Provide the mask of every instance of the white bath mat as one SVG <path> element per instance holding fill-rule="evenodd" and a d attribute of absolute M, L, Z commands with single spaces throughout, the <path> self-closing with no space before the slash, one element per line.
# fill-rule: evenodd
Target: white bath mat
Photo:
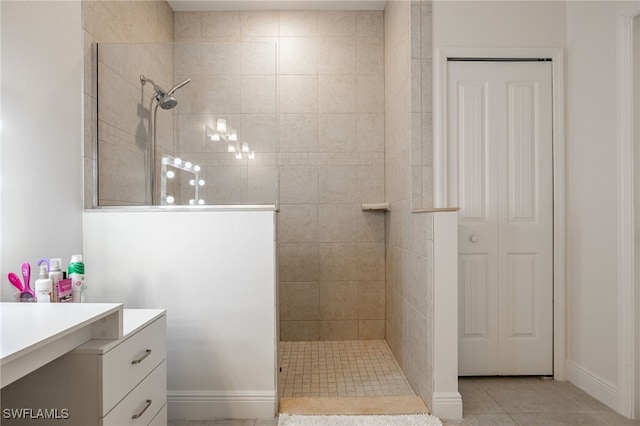
<path fill-rule="evenodd" d="M 284 413 L 279 415 L 278 426 L 442 426 L 442 422 L 437 417 L 426 414 L 400 415 L 331 415 L 327 416 L 323 415 L 289 415 Z"/>

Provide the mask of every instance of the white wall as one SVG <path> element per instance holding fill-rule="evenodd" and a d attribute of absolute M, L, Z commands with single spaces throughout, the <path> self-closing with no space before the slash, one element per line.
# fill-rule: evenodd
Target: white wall
<path fill-rule="evenodd" d="M 84 212 L 84 236 L 85 264 L 92 265 L 87 274 L 87 301 L 123 302 L 126 308 L 167 308 L 168 418 L 210 418 L 215 417 L 242 418 L 273 417 L 277 408 L 276 363 L 277 334 L 276 329 L 275 211 L 270 211 L 103 211 Z"/>
<path fill-rule="evenodd" d="M 449 46 L 486 47 L 566 47 L 566 167 L 567 309 L 567 379 L 613 408 L 617 408 L 617 359 L 616 216 L 616 13 L 631 2 L 596 1 L 486 2 L 446 2 L 434 2 L 434 47 Z"/>
<path fill-rule="evenodd" d="M 617 173 L 616 148 L 616 15 L 628 2 L 567 2 L 567 162 L 567 198 L 568 328 L 568 379 L 613 408 L 617 408 L 617 315 L 616 196 Z"/>
<path fill-rule="evenodd" d="M 433 1 L 433 30 L 434 48 L 439 47 L 562 47 L 565 43 L 565 3 L 561 1 Z"/>
<path fill-rule="evenodd" d="M 82 61 L 81 6 L 80 1 L 1 1 L 0 5 L 1 13 L 2 97 L 1 112 L 2 138 L 1 155 L 1 248 L 0 259 L 2 282 L 0 289 L 1 300 L 10 300 L 15 292 L 5 279 L 9 271 L 19 272 L 22 260 L 32 263 L 32 277 L 35 264 L 41 257 L 62 257 L 64 263 L 68 262 L 71 254 L 82 251 L 81 222 L 82 194 L 82 100 L 81 95 Z"/>

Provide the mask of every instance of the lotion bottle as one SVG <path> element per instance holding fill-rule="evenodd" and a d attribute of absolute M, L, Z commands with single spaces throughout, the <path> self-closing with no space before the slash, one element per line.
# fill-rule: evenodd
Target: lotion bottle
<path fill-rule="evenodd" d="M 35 291 L 38 304 L 39 303 L 49 303 L 51 295 L 52 289 L 52 281 L 49 276 L 46 264 L 40 265 L 40 269 L 38 278 L 35 282 Z"/>
<path fill-rule="evenodd" d="M 60 258 L 51 258 L 50 261 L 50 266 L 49 277 L 52 282 L 52 293 L 51 302 L 58 302 L 58 283 L 63 277 L 63 273 L 61 267 L 62 262 Z"/>

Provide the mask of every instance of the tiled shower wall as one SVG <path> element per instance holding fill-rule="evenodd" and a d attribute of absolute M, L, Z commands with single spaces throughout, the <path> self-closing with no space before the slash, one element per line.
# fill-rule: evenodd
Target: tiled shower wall
<path fill-rule="evenodd" d="M 240 76 L 218 86 L 222 94 L 238 97 L 239 109 L 233 118 L 241 122 L 248 117 L 261 122 L 257 129 L 263 145 L 270 139 L 275 145 L 271 162 L 263 162 L 261 167 L 272 167 L 276 170 L 263 169 L 265 182 L 273 171 L 279 175 L 280 212 L 278 216 L 280 324 L 281 340 L 384 339 L 385 313 L 384 214 L 361 211 L 361 203 L 384 201 L 384 72 L 383 17 L 380 11 L 282 11 L 278 12 L 256 11 L 251 12 L 180 12 L 175 14 L 175 36 L 177 42 L 200 41 L 225 46 L 224 58 L 241 58 L 248 42 L 257 42 L 254 58 L 263 58 L 262 74 L 255 73 L 254 82 L 262 81 L 252 93 L 262 94 L 261 111 L 241 110 L 252 98 L 242 99 L 242 82 L 249 80 L 240 72 Z M 265 202 L 240 186 L 234 196 L 249 204 Z M 274 43 L 274 61 L 269 60 L 269 43 Z M 216 178 L 227 182 L 235 178 L 221 175 Z M 227 173 L 239 173 L 230 164 Z M 268 74 L 275 68 L 275 80 Z"/>
<path fill-rule="evenodd" d="M 386 216 L 386 340 L 413 388 L 426 401 L 432 401 L 433 380 L 433 213 L 415 211 L 412 205 L 412 157 L 421 151 L 412 150 L 412 138 L 419 136 L 411 130 L 422 127 L 422 110 L 430 111 L 431 78 L 428 72 L 425 77 L 415 78 L 414 73 L 425 75 L 412 59 L 430 57 L 431 47 L 431 2 L 388 1 L 385 10 L 385 62 L 386 132 L 385 153 L 386 171 L 385 180 L 387 201 L 391 203 L 391 212 Z M 429 196 L 429 188 L 420 189 Z"/>
<path fill-rule="evenodd" d="M 169 42 L 173 40 L 173 12 L 166 1 L 148 1 L 130 0 L 104 1 L 82 0 L 85 55 L 84 72 L 84 138 L 85 208 L 91 208 L 94 203 L 94 173 L 98 176 L 100 198 L 98 202 L 102 205 L 136 205 L 149 203 L 146 189 L 145 156 L 149 139 L 149 101 L 153 91 L 151 85 L 141 86 L 139 75 L 144 74 L 168 90 L 173 84 L 173 54 Z M 173 151 L 173 128 L 172 111 L 158 110 L 157 144 L 159 153 Z M 97 74 L 95 42 L 100 44 L 100 57 L 102 61 Z M 100 110 L 99 136 L 96 144 L 96 107 Z M 98 144 L 101 165 L 98 170 L 95 149 Z M 98 89 L 100 93 L 100 104 L 96 105 Z M 165 43 L 151 45 L 138 43 Z"/>

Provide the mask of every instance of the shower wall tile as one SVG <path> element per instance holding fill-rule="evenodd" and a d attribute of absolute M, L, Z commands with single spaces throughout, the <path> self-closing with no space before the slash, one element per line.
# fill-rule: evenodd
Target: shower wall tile
<path fill-rule="evenodd" d="M 323 282 L 319 284 L 319 312 L 321 320 L 352 320 L 358 318 L 358 312 L 354 308 L 358 303 L 357 293 L 358 287 L 356 282 L 352 281 L 350 282 Z"/>
<path fill-rule="evenodd" d="M 279 269 L 281 282 L 291 282 L 295 281 L 316 282 L 319 276 L 319 244 L 315 243 L 279 243 Z"/>
<path fill-rule="evenodd" d="M 241 68 L 241 42 L 218 42 L 200 43 L 190 42 L 177 44 L 176 48 L 183 45 L 183 44 L 201 46 L 202 50 L 202 69 L 196 74 L 221 74 L 236 75 L 240 74 Z"/>
<path fill-rule="evenodd" d="M 284 320 L 280 322 L 280 337 L 282 341 L 315 341 L 320 340 L 320 325 L 319 321 L 288 321 Z"/>
<path fill-rule="evenodd" d="M 422 59 L 422 81 L 426 83 L 421 85 L 422 89 L 422 106 L 423 104 L 422 112 L 431 112 L 433 103 L 432 84 L 429 83 L 432 81 L 432 59 Z"/>
<path fill-rule="evenodd" d="M 241 77 L 240 87 L 241 91 L 241 112 L 244 114 L 276 114 L 276 76 L 261 76 L 247 75 Z"/>
<path fill-rule="evenodd" d="M 296 320 L 303 320 L 307 321 L 320 319 L 320 284 L 312 282 L 284 282 L 280 284 L 279 292 L 280 296 L 280 317 L 283 321 Z"/>
<path fill-rule="evenodd" d="M 353 243 L 319 243 L 319 281 L 336 281 L 357 280 L 357 263 L 358 255 L 357 244 Z"/>
<path fill-rule="evenodd" d="M 102 143 L 100 153 L 100 162 L 98 171 L 99 193 L 103 199 L 111 202 L 111 205 L 117 204 L 136 203 L 145 203 L 144 192 L 138 189 L 145 187 L 144 164 L 144 157 L 143 153 L 120 148 L 107 143 Z"/>
<path fill-rule="evenodd" d="M 380 75 L 363 75 L 358 76 L 357 85 L 357 113 L 384 113 L 385 109 L 384 96 L 384 76 Z"/>
<path fill-rule="evenodd" d="M 244 204 L 246 199 L 247 175 L 247 166 L 241 164 L 230 166 L 222 166 L 210 167 L 205 164 L 204 171 L 205 169 L 204 177 L 208 184 L 204 186 L 205 192 L 204 200 L 220 200 L 220 204 Z"/>
<path fill-rule="evenodd" d="M 262 75 L 266 75 L 275 76 L 276 72 L 276 44 L 271 42 L 243 42 L 241 49 L 241 74 Z"/>
<path fill-rule="evenodd" d="M 384 243 L 358 243 L 357 252 L 358 250 L 358 262 L 357 260 L 358 273 L 357 278 L 360 280 L 376 280 L 385 276 L 385 252 Z"/>
<path fill-rule="evenodd" d="M 318 219 L 318 228 L 319 232 L 318 237 L 320 242 L 357 242 L 357 216 L 359 212 L 359 206 L 354 204 L 319 204 Z"/>
<path fill-rule="evenodd" d="M 247 198 L 247 203 L 252 204 L 274 204 L 277 197 L 278 168 L 274 165 L 260 165 L 248 164 L 248 180 L 247 184 L 248 190 Z M 261 154 L 257 153 L 256 158 L 258 160 Z"/>
<path fill-rule="evenodd" d="M 132 41 L 135 43 L 144 43 L 154 41 L 156 36 L 153 31 L 155 30 L 155 24 L 158 19 L 158 10 L 156 2 L 140 1 L 133 1 L 130 3 L 132 20 L 136 20 L 136 25 L 132 25 L 131 30 Z"/>
<path fill-rule="evenodd" d="M 240 16 L 239 12 L 225 11 L 227 12 L 203 12 L 201 17 L 202 21 L 202 36 L 204 40 L 222 37 L 237 37 L 241 35 L 240 26 Z"/>
<path fill-rule="evenodd" d="M 282 75 L 317 74 L 318 70 L 318 37 L 281 37 L 279 40 L 279 73 Z"/>
<path fill-rule="evenodd" d="M 174 20 L 175 42 L 183 39 L 200 39 L 202 36 L 202 13 L 198 12 L 181 12 L 175 14 Z"/>
<path fill-rule="evenodd" d="M 318 36 L 356 36 L 356 20 L 358 12 L 352 11 L 318 11 Z"/>
<path fill-rule="evenodd" d="M 177 150 L 182 153 L 199 153 L 207 150 L 204 144 L 205 142 L 205 127 L 201 124 L 203 119 L 201 115 L 185 114 L 179 114 L 174 117 L 176 121 L 175 141 Z"/>
<path fill-rule="evenodd" d="M 385 339 L 385 320 L 358 320 L 358 338 L 362 340 L 381 340 Z"/>
<path fill-rule="evenodd" d="M 111 44 L 107 43 L 103 44 L 101 43 L 99 47 L 100 61 L 104 67 L 107 67 L 114 72 L 128 81 L 132 73 L 132 45 L 126 44 Z"/>
<path fill-rule="evenodd" d="M 318 75 L 318 112 L 323 113 L 356 113 L 356 75 Z"/>
<path fill-rule="evenodd" d="M 317 76 L 293 75 L 280 75 L 278 79 L 279 102 L 278 107 L 278 113 L 282 114 L 293 113 L 316 113 L 318 110 L 318 80 Z"/>
<path fill-rule="evenodd" d="M 273 114 L 241 114 L 241 126 L 237 129 L 243 140 L 249 143 L 252 150 L 258 153 L 276 153 L 277 131 L 277 117 L 274 112 Z"/>
<path fill-rule="evenodd" d="M 122 170 L 122 166 L 105 168 L 101 157 L 98 173 L 100 180 L 99 194 L 93 194 L 93 173 L 85 173 L 85 207 L 92 207 L 94 195 L 100 205 L 137 205 L 146 203 L 146 179 L 144 173 L 143 153 L 148 143 L 149 98 L 151 89 L 143 90 L 139 77 L 141 73 L 146 75 L 165 87 L 170 86 L 173 79 L 173 49 L 167 45 L 163 46 L 155 43 L 173 40 L 173 12 L 166 2 L 150 1 L 83 1 L 83 22 L 85 46 L 84 93 L 94 98 L 98 95 L 100 119 L 100 126 L 97 126 L 98 118 L 85 113 L 85 144 L 84 155 L 86 164 L 92 164 L 95 153 L 93 146 L 98 146 L 105 156 L 119 152 L 118 156 L 103 159 L 112 163 L 114 158 L 127 158 L 121 163 L 133 167 L 132 160 L 138 167 L 137 171 Z M 157 138 L 159 152 L 172 151 L 173 119 L 158 123 Z M 95 144 L 86 141 L 92 141 L 99 127 L 101 136 Z M 100 56 L 99 71 L 96 66 L 98 52 Z M 127 157 L 126 152 L 134 153 Z"/>
<path fill-rule="evenodd" d="M 357 19 L 357 36 L 380 36 L 382 33 L 384 27 L 383 22 L 383 11 L 359 11 Z"/>
<path fill-rule="evenodd" d="M 385 118 L 384 114 L 357 114 L 357 150 L 361 152 L 384 152 L 385 134 Z"/>
<path fill-rule="evenodd" d="M 314 166 L 282 166 L 280 169 L 280 203 L 295 203 L 299 204 L 312 203 L 318 203 L 318 183 L 319 177 L 318 168 Z"/>
<path fill-rule="evenodd" d="M 279 11 L 279 36 L 317 36 L 318 32 L 318 12 L 314 11 Z"/>
<path fill-rule="evenodd" d="M 320 321 L 320 333 L 319 340 L 327 341 L 340 340 L 354 340 L 358 339 L 358 320 L 345 320 L 343 321 Z"/>
<path fill-rule="evenodd" d="M 202 48 L 200 44 L 192 43 L 179 43 L 174 46 L 174 73 L 179 74 L 197 75 L 201 74 L 202 64 Z"/>
<path fill-rule="evenodd" d="M 280 152 L 315 152 L 318 148 L 318 115 L 314 114 L 278 114 L 278 148 Z"/>
<path fill-rule="evenodd" d="M 372 165 L 370 166 L 358 166 L 357 172 L 358 186 L 358 195 L 360 203 L 381 202 L 385 199 L 384 192 L 384 165 Z"/>
<path fill-rule="evenodd" d="M 318 152 L 352 152 L 356 151 L 357 143 L 357 119 L 355 114 L 319 114 Z"/>
<path fill-rule="evenodd" d="M 240 76 L 230 75 L 205 75 L 203 78 L 203 89 L 202 96 L 203 112 L 208 113 L 237 113 L 241 111 L 241 80 Z"/>
<path fill-rule="evenodd" d="M 358 318 L 361 320 L 384 320 L 385 316 L 385 283 L 383 279 L 382 281 L 358 281 L 358 303 Z"/>
<path fill-rule="evenodd" d="M 356 74 L 356 37 L 320 37 L 318 40 L 318 74 Z"/>
<path fill-rule="evenodd" d="M 210 12 L 189 16 L 182 12 L 175 13 L 175 40 L 204 41 L 200 71 L 201 101 L 205 109 L 200 115 L 189 109 L 196 102 L 186 90 L 180 94 L 187 97 L 175 120 L 188 127 L 176 130 L 177 150 L 192 149 L 192 155 L 205 166 L 207 185 L 224 186 L 226 181 L 216 182 L 212 169 L 246 170 L 245 174 L 236 177 L 243 187 L 231 187 L 250 203 L 265 202 L 272 193 L 271 182 L 280 182 L 276 194 L 280 204 L 278 236 L 280 294 L 280 335 L 282 340 L 351 339 L 380 339 L 385 337 L 384 289 L 385 215 L 377 212 L 362 212 L 360 202 L 384 201 L 385 146 L 383 13 L 376 11 L 253 11 L 249 12 Z M 237 162 L 225 150 L 224 144 L 214 144 L 204 136 L 204 125 L 213 126 L 217 116 L 223 116 L 256 151 L 256 160 Z M 271 81 L 261 77 L 276 77 L 273 99 L 268 95 Z M 193 90 L 197 92 L 197 75 L 180 74 L 192 78 Z M 195 21 L 196 29 L 190 28 L 188 21 Z M 272 99 L 277 103 L 272 111 Z"/>
<path fill-rule="evenodd" d="M 369 211 L 359 211 L 357 217 L 357 242 L 374 242 L 385 243 L 385 214 L 381 212 Z"/>
<path fill-rule="evenodd" d="M 421 116 L 421 151 L 422 165 L 427 166 L 433 166 L 433 121 L 431 112 L 423 112 Z"/>
<path fill-rule="evenodd" d="M 82 12 L 83 28 L 88 34 L 93 34 L 94 30 L 94 0 L 82 0 Z"/>
<path fill-rule="evenodd" d="M 278 216 L 278 241 L 283 243 L 294 242 L 305 242 L 318 240 L 319 224 L 318 204 L 308 204 L 290 205 L 284 204 L 280 206 L 280 212 Z"/>
<path fill-rule="evenodd" d="M 432 34 L 432 4 L 421 4 L 421 52 L 422 58 L 433 58 L 432 47 L 433 43 Z"/>
<path fill-rule="evenodd" d="M 318 191 L 318 199 L 320 203 L 358 203 L 357 188 L 357 166 L 323 166 L 319 168 Z"/>
<path fill-rule="evenodd" d="M 382 36 L 375 36 L 373 37 L 357 37 L 357 73 L 363 75 L 371 74 L 378 75 L 384 75 L 384 44 Z"/>
<path fill-rule="evenodd" d="M 241 35 L 246 36 L 278 36 L 278 12 L 274 11 L 242 11 L 240 14 L 240 19 Z"/>
<path fill-rule="evenodd" d="M 130 14 L 125 12 L 124 8 L 120 8 L 111 4 L 120 2 L 94 2 L 94 37 L 101 42 L 106 43 L 124 43 L 131 40 L 131 35 Z M 114 6 L 113 10 L 108 6 Z"/>

